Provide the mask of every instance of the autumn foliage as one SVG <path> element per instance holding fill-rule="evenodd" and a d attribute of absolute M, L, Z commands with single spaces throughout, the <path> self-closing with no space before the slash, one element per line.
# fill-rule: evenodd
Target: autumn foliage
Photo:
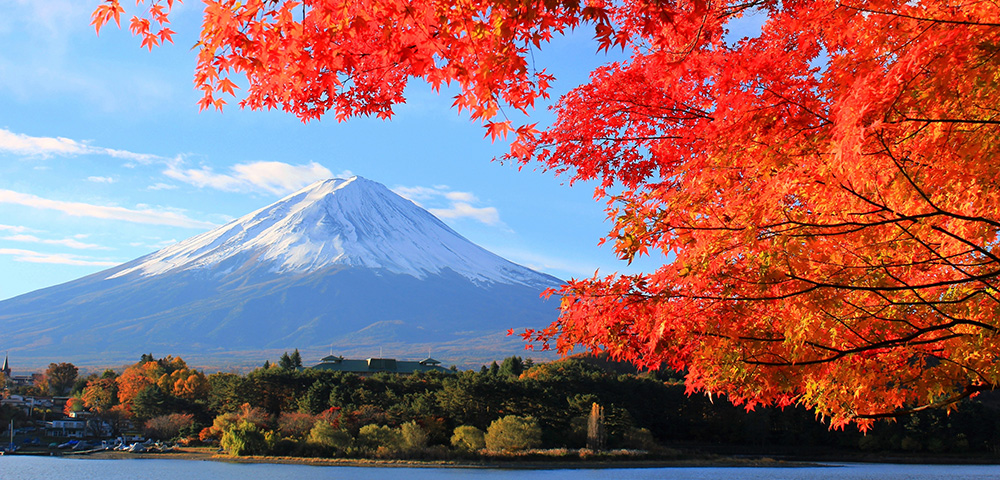
<path fill-rule="evenodd" d="M 1000 118 L 996 107 L 1000 82 L 1000 7 L 991 2 L 923 1 L 770 1 L 732 2 L 624 0 L 470 0 L 252 1 L 207 0 L 195 80 L 204 93 L 201 108 L 220 107 L 245 77 L 243 107 L 283 109 L 309 121 L 332 110 L 339 120 L 354 115 L 390 116 L 409 78 L 421 78 L 435 88 L 452 81 L 460 87 L 454 106 L 486 124 L 488 135 L 517 134 L 507 159 L 543 167 L 577 180 L 594 180 L 615 224 L 609 237 L 623 260 L 654 251 L 665 253 L 670 262 L 649 274 L 572 280 L 562 289 L 563 315 L 551 328 L 525 336 L 565 352 L 577 344 L 652 368 L 664 364 L 687 372 L 689 392 L 723 393 L 740 404 L 806 405 L 839 427 L 855 421 L 863 429 L 875 418 L 930 406 L 943 406 L 996 385 L 1000 375 L 997 231 L 1000 227 Z M 545 95 L 553 78 L 527 61 L 553 35 L 582 26 L 594 29 L 598 49 L 624 48 L 632 58 L 603 66 L 556 104 L 557 121 L 544 131 L 500 119 L 501 107 L 524 111 Z M 151 32 L 146 18 L 164 27 L 163 2 L 153 0 L 132 24 L 147 46 L 170 38 L 170 31 Z M 766 18 L 759 34 L 740 39 L 726 32 L 749 13 Z M 122 13 L 117 0 L 106 0 L 93 17 L 98 28 Z"/>

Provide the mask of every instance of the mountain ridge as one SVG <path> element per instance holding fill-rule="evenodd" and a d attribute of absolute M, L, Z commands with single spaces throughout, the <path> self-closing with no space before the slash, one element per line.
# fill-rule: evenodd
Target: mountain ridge
<path fill-rule="evenodd" d="M 507 261 L 466 240 L 428 212 L 374 181 L 355 177 L 318 182 L 222 226 L 121 265 L 70 282 L 32 292 L 0 302 L 0 345 L 13 355 L 42 361 L 73 361 L 84 365 L 110 359 L 133 360 L 135 355 L 154 351 L 207 362 L 232 361 L 234 352 L 244 352 L 249 363 L 260 362 L 252 354 L 283 349 L 361 355 L 389 342 L 398 356 L 421 354 L 431 349 L 457 363 L 487 361 L 524 351 L 520 339 L 496 336 L 510 328 L 544 327 L 556 319 L 558 302 L 539 299 L 542 290 L 560 284 L 560 280 Z"/>
<path fill-rule="evenodd" d="M 394 273 L 404 273 L 420 278 L 427 274 L 436 273 L 446 266 L 474 281 L 509 283 L 532 285 L 549 284 L 549 279 L 540 280 L 537 273 L 508 261 L 470 242 L 424 209 L 392 192 L 377 182 L 355 176 L 350 178 L 319 181 L 266 206 L 210 231 L 175 244 L 136 261 L 136 265 L 117 272 L 114 276 L 124 276 L 134 273 L 148 275 L 180 269 L 208 268 L 239 256 L 251 256 L 245 262 L 259 261 L 278 273 L 313 271 L 333 264 L 369 268 L 383 268 Z M 344 218 L 343 211 L 351 211 L 353 218 Z"/>

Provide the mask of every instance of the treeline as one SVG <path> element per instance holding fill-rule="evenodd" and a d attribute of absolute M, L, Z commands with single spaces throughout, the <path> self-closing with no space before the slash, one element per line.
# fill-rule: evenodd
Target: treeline
<path fill-rule="evenodd" d="M 795 408 L 746 411 L 717 398 L 686 395 L 684 386 L 668 372 L 653 374 L 621 374 L 575 358 L 537 365 L 514 356 L 477 372 L 359 375 L 298 368 L 297 353 L 246 374 L 218 373 L 207 375 L 192 369 L 177 357 L 155 359 L 149 354 L 120 374 L 110 371 L 80 379 L 67 409 L 87 410 L 109 422 L 117 430 L 139 425 L 150 437 L 219 444 L 230 453 L 317 456 L 438 456 L 464 454 L 486 448 L 513 450 L 524 448 L 581 448 L 587 444 L 588 420 L 596 404 L 603 408 L 602 425 L 608 448 L 650 449 L 657 445 L 737 445 L 753 447 L 834 447 L 857 451 L 928 451 L 938 453 L 996 453 L 1000 440 L 1000 411 L 987 402 L 968 401 L 955 412 L 930 411 L 879 424 L 865 436 L 855 431 L 831 431 L 810 412 Z"/>

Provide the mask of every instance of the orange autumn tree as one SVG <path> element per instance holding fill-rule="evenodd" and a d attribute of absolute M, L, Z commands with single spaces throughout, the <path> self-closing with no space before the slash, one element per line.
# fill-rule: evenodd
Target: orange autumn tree
<path fill-rule="evenodd" d="M 142 391 L 148 388 L 154 387 L 164 394 L 191 401 L 207 398 L 209 387 L 207 378 L 202 372 L 189 368 L 181 357 L 167 356 L 158 360 L 149 355 L 143 355 L 141 360 L 125 369 L 115 380 L 118 400 L 126 410 L 131 411 L 134 403 Z"/>
<path fill-rule="evenodd" d="M 507 160 L 539 165 L 575 180 L 596 181 L 614 225 L 609 237 L 623 260 L 658 250 L 670 261 L 652 273 L 571 280 L 562 290 L 562 315 L 550 328 L 524 335 L 565 352 L 577 344 L 652 368 L 663 364 L 686 371 L 689 392 L 723 393 L 745 406 L 804 404 L 840 427 L 852 422 L 865 429 L 877 418 L 934 406 L 946 406 L 997 385 L 1000 369 L 997 232 L 1000 227 L 1000 117 L 996 106 L 1000 85 L 1000 6 L 990 2 L 929 1 L 832 1 L 470 0 L 252 1 L 207 0 L 194 83 L 204 92 L 201 108 L 218 107 L 240 82 L 246 92 L 239 105 L 252 108 L 281 108 L 309 121 L 332 110 L 339 120 L 356 115 L 390 116 L 409 78 L 422 78 L 434 88 L 451 81 L 460 87 L 454 104 L 485 124 L 489 135 L 516 134 Z M 556 122 L 542 131 L 504 119 L 501 107 L 525 111 L 546 94 L 553 78 L 527 60 L 554 35 L 581 26 L 594 29 L 598 49 L 624 48 L 631 58 L 603 66 L 556 104 Z M 165 37 L 163 1 L 141 2 L 147 10 L 131 23 L 148 46 Z M 738 39 L 726 32 L 748 12 L 766 16 L 759 35 Z M 93 15 L 97 28 L 120 15 L 117 0 L 107 0 Z"/>

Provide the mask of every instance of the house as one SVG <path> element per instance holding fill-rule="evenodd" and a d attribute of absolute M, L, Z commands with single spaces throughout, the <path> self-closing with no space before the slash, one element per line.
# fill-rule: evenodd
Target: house
<path fill-rule="evenodd" d="M 321 363 L 314 365 L 312 369 L 355 373 L 359 375 L 369 375 L 381 372 L 404 374 L 411 374 L 419 372 L 430 372 L 453 373 L 452 371 L 441 366 L 441 362 L 429 357 L 421 361 L 401 361 L 389 358 L 370 358 L 363 360 L 346 359 L 342 356 L 329 355 L 321 359 Z"/>
<path fill-rule="evenodd" d="M 53 397 L 36 397 L 17 395 L 10 395 L 6 398 L 0 400 L 0 405 L 8 405 L 22 410 L 26 414 L 30 415 L 35 409 L 42 408 L 50 409 L 54 408 Z"/>
<path fill-rule="evenodd" d="M 73 418 L 67 418 L 60 420 L 54 420 L 46 423 L 46 435 L 56 437 L 84 438 L 87 425 L 87 421 L 83 419 Z"/>

